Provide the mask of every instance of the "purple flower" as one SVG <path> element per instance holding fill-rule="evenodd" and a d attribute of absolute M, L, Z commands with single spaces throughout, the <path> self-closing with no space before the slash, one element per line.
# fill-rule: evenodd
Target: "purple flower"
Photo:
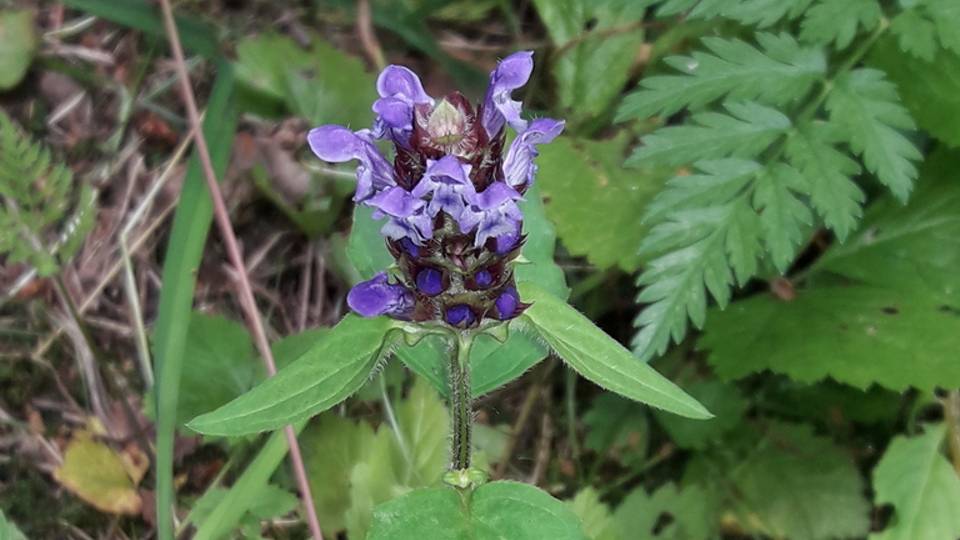
<path fill-rule="evenodd" d="M 436 320 L 461 328 L 476 326 L 484 316 L 504 320 L 517 316 L 524 308 L 515 290 L 512 265 L 522 241 L 523 216 L 518 204 L 536 176 L 537 146 L 551 141 L 564 129 L 564 122 L 545 118 L 528 121 L 522 118 L 522 103 L 513 99 L 512 92 L 525 85 L 533 72 L 533 52 L 523 51 L 504 58 L 490 74 L 490 83 L 482 101 L 475 106 L 457 91 L 435 99 L 427 94 L 418 76 L 406 67 L 391 65 L 383 70 L 376 81 L 379 98 L 371 106 L 377 117 L 371 129 L 355 130 L 329 125 L 312 129 L 307 138 L 315 155 L 328 162 L 357 161 L 357 190 L 354 200 L 375 209 L 374 219 L 386 219 L 381 230 L 397 263 L 399 283 L 389 284 L 385 273 L 356 286 L 347 297 L 352 310 L 365 316 L 385 315 L 417 321 Z M 379 152 L 375 139 L 391 141 L 396 153 L 392 163 Z M 508 149 L 505 145 L 507 126 L 518 132 Z"/>
<path fill-rule="evenodd" d="M 398 318 L 408 318 L 414 306 L 414 296 L 408 288 L 399 284 L 389 284 L 386 272 L 380 272 L 370 280 L 359 283 L 352 288 L 347 297 L 348 304 L 353 311 L 364 317 L 372 317 L 382 315 L 388 315 Z"/>

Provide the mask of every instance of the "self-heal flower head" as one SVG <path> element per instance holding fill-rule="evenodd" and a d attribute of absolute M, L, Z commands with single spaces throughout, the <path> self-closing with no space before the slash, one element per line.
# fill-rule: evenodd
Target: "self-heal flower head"
<path fill-rule="evenodd" d="M 311 148 L 319 158 L 329 162 L 357 161 L 357 190 L 354 201 L 375 208 L 374 218 L 385 220 L 381 230 L 397 263 L 397 282 L 391 283 L 385 272 L 354 287 L 347 298 L 351 309 L 363 316 L 385 315 L 417 321 L 435 320 L 460 329 L 475 326 L 485 319 L 507 320 L 520 314 L 526 306 L 517 296 L 512 266 L 523 244 L 523 217 L 519 203 L 536 177 L 537 146 L 551 142 L 564 129 L 564 122 L 546 118 L 529 121 L 522 117 L 522 102 L 513 99 L 512 92 L 526 84 L 533 70 L 533 52 L 523 51 L 504 58 L 491 73 L 487 92 L 476 106 L 457 91 L 438 98 L 428 95 L 416 73 L 405 67 L 390 65 L 377 78 L 378 99 L 371 105 L 376 117 L 371 129 L 353 131 L 341 126 L 326 125 L 313 129 L 307 137 Z M 375 140 L 388 140 L 396 151 L 392 162 L 380 153 Z M 506 145 L 507 127 L 517 132 L 510 146 Z"/>

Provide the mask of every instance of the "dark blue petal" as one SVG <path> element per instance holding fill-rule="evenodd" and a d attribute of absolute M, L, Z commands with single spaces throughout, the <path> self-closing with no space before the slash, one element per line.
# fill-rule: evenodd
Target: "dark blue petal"
<path fill-rule="evenodd" d="M 453 326 L 464 327 L 470 326 L 477 319 L 472 309 L 467 305 L 461 304 L 448 308 L 445 315 L 445 321 Z"/>
<path fill-rule="evenodd" d="M 443 291 L 443 275 L 439 270 L 429 267 L 425 267 L 418 272 L 416 276 L 416 286 L 420 291 L 429 296 L 435 296 Z"/>
<path fill-rule="evenodd" d="M 487 269 L 482 269 L 474 274 L 474 281 L 479 289 L 485 289 L 491 286 L 493 282 L 493 275 Z"/>
<path fill-rule="evenodd" d="M 511 319 L 516 313 L 520 302 L 518 294 L 515 288 L 509 287 L 494 301 L 498 311 L 498 318 L 501 320 Z"/>

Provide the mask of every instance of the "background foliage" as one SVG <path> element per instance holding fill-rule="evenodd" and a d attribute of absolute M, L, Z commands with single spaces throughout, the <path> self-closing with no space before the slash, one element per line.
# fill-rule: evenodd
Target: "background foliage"
<path fill-rule="evenodd" d="M 208 234 L 211 211 L 196 156 L 183 168 L 176 145 L 187 136 L 157 10 L 146 1 L 67 0 L 62 4 L 0 3 L 0 298 L 2 450 L 0 538 L 147 537 L 155 527 L 151 501 L 160 491 L 174 492 L 180 532 L 198 538 L 300 538 L 305 530 L 281 435 L 211 436 L 203 416 L 249 391 L 278 398 L 254 418 L 264 430 L 295 416 L 320 522 L 329 538 L 407 538 L 414 523 L 440 515 L 447 536 L 544 538 L 535 524 L 549 522 L 551 538 L 702 540 L 718 538 L 956 540 L 960 532 L 960 184 L 960 5 L 954 0 L 402 0 L 315 0 L 288 9 L 260 1 L 174 3 L 195 86 L 207 113 L 205 126 L 280 366 L 290 365 L 302 395 L 268 383 L 235 304 L 219 240 Z M 566 133 L 541 151 L 537 183 L 524 200 L 526 244 L 517 274 L 534 332 L 513 332 L 505 344 L 483 339 L 470 355 L 477 412 L 476 460 L 495 480 L 477 491 L 469 514 L 439 481 L 447 462 L 446 350 L 429 337 L 415 347 L 378 347 L 386 323 L 344 316 L 344 293 L 390 261 L 369 210 L 351 207 L 352 173 L 319 163 L 302 148 L 305 129 L 323 123 L 369 126 L 377 71 L 385 61 L 410 65 L 435 96 L 458 88 L 477 100 L 496 59 L 523 48 L 535 48 L 536 72 L 521 96 L 529 115 L 567 118 Z M 598 386 L 657 404 L 670 389 L 627 385 L 650 371 L 646 361 L 698 400 L 716 416 L 708 421 L 687 419 L 634 403 Z M 598 331 L 569 332 L 586 317 L 633 350 L 632 357 Z M 350 347 L 330 345 L 330 331 L 351 335 Z M 176 471 L 166 487 L 153 476 L 164 467 Z M 155 448 L 147 440 L 154 430 L 171 435 Z M 167 165 L 184 177 L 164 186 Z M 580 372 L 565 369 L 550 352 L 554 350 Z M 584 363 L 603 352 L 605 367 Z M 138 365 L 156 366 L 157 383 Z M 566 298 L 584 314 L 563 308 Z"/>

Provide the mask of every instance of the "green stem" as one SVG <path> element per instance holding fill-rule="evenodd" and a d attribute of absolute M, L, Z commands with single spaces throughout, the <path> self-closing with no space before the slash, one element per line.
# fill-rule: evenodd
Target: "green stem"
<path fill-rule="evenodd" d="M 456 471 L 461 471 L 469 469 L 471 465 L 472 401 L 470 382 L 470 370 L 469 357 L 473 336 L 468 333 L 459 333 L 451 355 L 448 378 L 450 387 L 450 395 L 452 427 L 451 470 Z"/>
<path fill-rule="evenodd" d="M 948 446 L 952 462 L 958 475 L 960 475 L 960 390 L 951 390 L 943 401 L 944 411 L 944 418 L 947 424 L 947 430 Z"/>

